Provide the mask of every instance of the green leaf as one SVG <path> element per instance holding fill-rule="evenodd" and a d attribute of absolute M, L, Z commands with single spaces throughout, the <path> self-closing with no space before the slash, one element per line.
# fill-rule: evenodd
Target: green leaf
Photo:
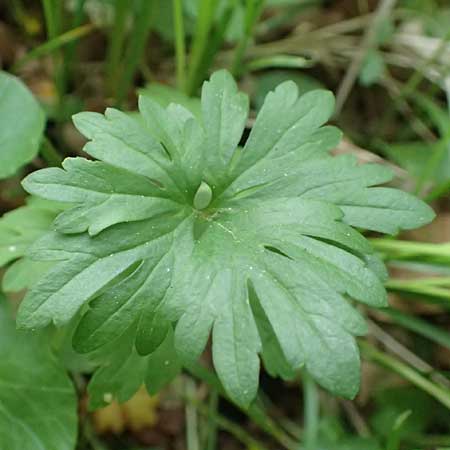
<path fill-rule="evenodd" d="M 212 191 L 208 184 L 204 182 L 202 182 L 197 191 L 194 198 L 193 205 L 196 209 L 200 210 L 204 209 L 208 207 L 212 199 Z"/>
<path fill-rule="evenodd" d="M 354 337 L 366 333 L 365 322 L 352 304 L 355 300 L 377 308 L 387 303 L 384 287 L 385 269 L 368 242 L 354 227 L 391 233 L 423 225 L 433 219 L 432 209 L 410 195 L 390 188 L 376 186 L 390 181 L 393 173 L 378 165 L 360 165 L 350 156 L 333 157 L 328 153 L 339 143 L 340 133 L 335 127 L 323 126 L 333 112 L 334 100 L 330 92 L 315 89 L 299 97 L 296 83 L 287 81 L 268 94 L 244 147 L 239 147 L 246 121 L 248 101 L 226 71 L 215 73 L 202 89 L 202 122 L 183 107 L 171 104 L 166 109 L 147 97 L 140 97 L 141 121 L 109 108 L 104 116 L 87 112 L 75 117 L 76 126 L 91 140 L 83 150 L 100 161 L 66 160 L 63 169 L 45 169 L 29 175 L 22 183 L 30 193 L 73 204 L 55 222 L 56 230 L 41 238 L 30 251 L 31 257 L 56 264 L 28 293 L 20 307 L 18 325 L 34 329 L 52 323 L 63 326 L 81 311 L 82 317 L 73 341 L 79 352 L 93 352 L 132 330 L 136 352 L 130 350 L 126 356 L 151 358 L 154 374 L 164 373 L 166 356 L 159 356 L 174 325 L 174 345 L 177 356 L 186 365 L 200 357 L 211 334 L 214 367 L 229 396 L 241 406 L 248 406 L 257 392 L 260 356 L 271 374 L 290 378 L 304 365 L 317 381 L 335 394 L 353 398 L 359 387 L 359 356 Z"/>
<path fill-rule="evenodd" d="M 29 162 L 35 157 L 38 152 L 45 125 L 45 116 L 43 111 L 36 100 L 26 86 L 17 78 L 0 70 L 0 179 L 12 176 L 23 165 Z"/>
<path fill-rule="evenodd" d="M 44 336 L 22 332 L 16 332 L 13 319 L 9 312 L 4 298 L 0 296 L 0 448 L 11 450 L 45 450 L 49 449 L 70 450 L 75 449 L 77 429 L 77 405 L 75 391 L 69 378 L 50 351 Z"/>
<path fill-rule="evenodd" d="M 0 219 L 0 266 L 12 263 L 8 268 L 3 278 L 3 289 L 7 292 L 15 292 L 29 287 L 43 275 L 54 263 L 48 262 L 31 261 L 26 255 L 27 248 L 40 237 L 49 231 L 53 222 L 58 214 L 64 209 L 65 205 L 36 198 L 29 197 L 26 205 L 3 215 Z"/>

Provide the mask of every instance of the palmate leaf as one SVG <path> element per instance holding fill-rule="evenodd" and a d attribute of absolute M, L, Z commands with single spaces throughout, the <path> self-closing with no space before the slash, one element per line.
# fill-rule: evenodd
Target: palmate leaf
<path fill-rule="evenodd" d="M 333 111 L 334 101 L 331 92 L 314 90 L 298 98 L 296 84 L 287 81 L 268 94 L 244 148 L 239 147 L 248 111 L 248 100 L 226 71 L 219 71 L 202 87 L 202 123 L 181 106 L 171 104 L 165 109 L 148 98 L 141 97 L 139 107 L 143 120 L 139 122 L 112 108 L 104 114 L 84 113 L 75 116 L 75 124 L 90 141 L 84 150 L 99 161 L 78 158 L 65 160 L 63 169 L 51 168 L 32 173 L 22 183 L 29 192 L 49 199 L 76 203 L 55 220 L 56 230 L 38 241 L 31 250 L 34 258 L 59 262 L 27 295 L 20 308 L 18 322 L 21 327 L 38 328 L 53 322 L 58 326 L 68 322 L 85 304 L 84 315 L 74 337 L 75 349 L 87 353 L 107 344 L 130 329 L 134 330 L 136 351 L 141 355 L 154 354 L 174 326 L 174 346 L 179 358 L 186 363 L 199 358 L 212 332 L 213 362 L 218 374 L 230 397 L 245 407 L 255 397 L 261 356 L 270 373 L 288 378 L 304 366 L 321 385 L 339 395 L 353 398 L 359 387 L 359 356 L 354 337 L 365 333 L 365 322 L 351 304 L 352 299 L 376 307 L 387 305 L 383 283 L 386 272 L 367 241 L 354 227 L 390 233 L 420 226 L 434 218 L 430 207 L 406 193 L 377 185 L 392 179 L 391 171 L 378 165 L 360 165 L 350 156 L 331 157 L 328 153 L 340 140 L 340 131 L 324 125 Z"/>

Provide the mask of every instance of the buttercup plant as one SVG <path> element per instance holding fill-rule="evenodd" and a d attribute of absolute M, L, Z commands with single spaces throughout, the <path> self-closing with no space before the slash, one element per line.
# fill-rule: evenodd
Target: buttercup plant
<path fill-rule="evenodd" d="M 95 374 L 89 390 L 104 389 L 125 400 L 144 382 L 153 392 L 178 373 L 182 366 L 200 358 L 211 333 L 213 365 L 229 397 L 243 407 L 249 406 L 257 391 L 261 358 L 268 373 L 290 379 L 303 367 L 320 385 L 337 395 L 352 398 L 359 390 L 360 362 L 355 337 L 366 333 L 365 321 L 353 305 L 353 300 L 375 307 L 386 307 L 385 268 L 359 229 L 391 234 L 431 222 L 434 214 L 426 204 L 403 191 L 380 186 L 394 177 L 388 167 L 372 164 L 359 165 L 352 155 L 331 156 L 329 152 L 338 144 L 342 134 L 333 126 L 324 126 L 334 109 L 333 94 L 319 89 L 299 97 L 295 83 L 287 81 L 268 94 L 245 144 L 240 145 L 248 114 L 248 101 L 227 71 L 218 71 L 202 87 L 202 122 L 180 105 L 171 104 L 166 110 L 147 97 L 139 98 L 140 120 L 110 108 L 103 114 L 87 112 L 74 116 L 75 126 L 90 140 L 83 149 L 96 160 L 68 157 L 61 168 L 48 168 L 32 173 L 22 183 L 27 191 L 37 196 L 71 204 L 56 219 L 53 230 L 33 245 L 29 255 L 38 260 L 55 261 L 50 271 L 27 293 L 16 318 L 20 327 L 35 329 L 53 323 L 59 327 L 82 315 L 73 338 L 74 349 L 82 353 L 110 347 L 112 363 Z"/>

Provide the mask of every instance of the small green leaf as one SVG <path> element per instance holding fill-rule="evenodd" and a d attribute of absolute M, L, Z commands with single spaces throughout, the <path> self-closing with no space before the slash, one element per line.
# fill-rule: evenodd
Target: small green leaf
<path fill-rule="evenodd" d="M 45 125 L 45 116 L 43 111 L 36 100 L 26 86 L 17 78 L 0 70 L 0 179 L 14 175 L 17 170 L 23 165 L 29 162 L 35 157 L 38 152 Z"/>
<path fill-rule="evenodd" d="M 211 202 L 213 194 L 211 189 L 209 185 L 206 183 L 202 181 L 202 182 L 197 191 L 194 198 L 193 204 L 196 209 L 201 210 L 207 208 Z"/>

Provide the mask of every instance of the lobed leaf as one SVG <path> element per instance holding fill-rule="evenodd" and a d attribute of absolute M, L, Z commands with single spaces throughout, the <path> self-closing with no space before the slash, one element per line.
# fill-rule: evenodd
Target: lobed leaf
<path fill-rule="evenodd" d="M 247 407 L 257 392 L 260 358 L 270 373 L 289 379 L 304 366 L 321 385 L 338 395 L 352 398 L 359 389 L 359 356 L 354 337 L 366 333 L 365 322 L 353 305 L 354 300 L 375 307 L 386 306 L 385 269 L 367 240 L 354 227 L 390 233 L 423 225 L 433 219 L 432 209 L 409 194 L 377 185 L 390 181 L 393 173 L 378 165 L 360 165 L 350 156 L 333 157 L 328 153 L 338 142 L 341 134 L 335 127 L 323 126 L 332 113 L 334 101 L 330 92 L 315 90 L 299 97 L 296 85 L 288 81 L 269 93 L 244 147 L 239 147 L 246 121 L 248 101 L 225 71 L 215 73 L 202 89 L 202 121 L 180 106 L 171 104 L 166 108 L 146 96 L 139 103 L 142 120 L 108 109 L 104 116 L 88 112 L 76 116 L 75 123 L 90 140 L 84 150 L 100 161 L 66 160 L 62 169 L 46 169 L 32 174 L 24 180 L 25 189 L 37 195 L 72 204 L 55 222 L 56 230 L 36 242 L 30 254 L 36 259 L 55 262 L 53 267 L 27 295 L 19 310 L 18 325 L 28 328 L 44 327 L 51 322 L 61 326 L 79 312 L 83 315 L 74 336 L 74 345 L 78 352 L 92 352 L 130 334 L 130 349 L 117 359 L 125 366 L 110 365 L 94 377 L 93 385 L 112 390 L 124 399 L 139 381 L 122 381 L 121 368 L 133 365 L 153 392 L 180 369 L 200 356 L 212 335 L 212 359 L 219 377 L 230 398 Z"/>

